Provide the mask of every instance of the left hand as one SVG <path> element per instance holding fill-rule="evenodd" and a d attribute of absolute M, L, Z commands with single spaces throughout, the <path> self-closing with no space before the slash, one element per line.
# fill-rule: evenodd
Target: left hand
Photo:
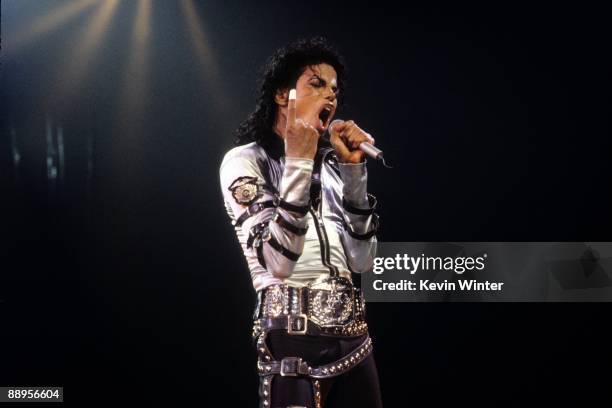
<path fill-rule="evenodd" d="M 337 121 L 330 128 L 330 141 L 336 152 L 341 163 L 350 163 L 354 164 L 363 162 L 366 154 L 359 149 L 359 145 L 363 142 L 370 142 L 373 146 L 375 142 L 372 136 L 357 126 L 353 120 L 347 121 Z"/>

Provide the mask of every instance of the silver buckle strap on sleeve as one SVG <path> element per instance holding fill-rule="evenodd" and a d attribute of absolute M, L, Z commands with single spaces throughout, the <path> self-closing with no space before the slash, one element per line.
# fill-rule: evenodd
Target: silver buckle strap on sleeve
<path fill-rule="evenodd" d="M 279 361 L 271 361 L 267 362 L 259 361 L 257 365 L 259 375 L 270 375 L 279 374 L 284 377 L 288 376 L 292 377 L 303 376 L 319 379 L 334 377 L 345 373 L 355 366 L 363 361 L 372 351 L 372 340 L 368 335 L 363 343 L 354 350 L 342 358 L 331 363 L 316 367 L 311 367 L 299 357 L 286 357 Z"/>
<path fill-rule="evenodd" d="M 250 217 L 254 215 L 267 208 L 271 208 L 275 207 L 274 201 L 270 200 L 271 201 L 259 202 L 255 203 L 246 208 L 246 210 L 234 221 L 231 223 L 235 226 L 240 226 Z"/>
<path fill-rule="evenodd" d="M 297 262 L 297 261 L 301 255 L 290 250 L 281 245 L 272 235 L 269 229 L 268 222 L 263 222 L 253 226 L 250 231 L 246 244 L 247 248 L 255 248 L 257 254 L 258 260 L 262 267 L 266 268 L 265 260 L 263 256 L 263 243 L 266 242 L 275 250 L 293 262 Z"/>

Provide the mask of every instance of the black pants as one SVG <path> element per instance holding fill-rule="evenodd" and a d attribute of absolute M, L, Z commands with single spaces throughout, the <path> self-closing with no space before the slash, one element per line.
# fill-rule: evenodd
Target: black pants
<path fill-rule="evenodd" d="M 378 375 L 373 355 L 371 353 L 366 359 L 346 373 L 332 378 L 319 380 L 322 406 L 326 408 L 339 408 L 343 407 L 360 408 L 378 408 L 382 406 Z M 299 335 L 289 335 L 283 330 L 273 330 L 268 333 L 266 342 L 275 360 L 280 360 L 285 357 L 300 357 L 312 366 L 318 366 L 330 363 L 343 357 L 362 344 L 367 335 L 351 338 Z M 271 386 L 271 401 L 270 408 L 285 408 L 289 406 L 314 407 L 314 392 L 312 379 L 305 377 L 284 377 L 274 375 Z"/>

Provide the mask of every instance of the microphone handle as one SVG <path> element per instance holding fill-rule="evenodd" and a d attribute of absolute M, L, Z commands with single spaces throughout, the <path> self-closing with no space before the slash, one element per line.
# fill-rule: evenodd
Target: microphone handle
<path fill-rule="evenodd" d="M 359 144 L 359 149 L 375 160 L 380 160 L 384 166 L 388 168 L 393 168 L 387 164 L 383 156 L 383 151 L 375 147 L 371 144 L 367 142 L 363 142 Z M 327 130 L 323 136 L 325 140 L 329 142 L 330 138 L 330 130 L 336 121 L 343 121 L 339 119 L 335 119 L 335 120 L 331 122 Z"/>
<path fill-rule="evenodd" d="M 383 158 L 383 153 L 382 151 L 371 144 L 367 142 L 363 142 L 359 145 L 359 149 L 365 153 L 372 158 L 378 160 Z"/>

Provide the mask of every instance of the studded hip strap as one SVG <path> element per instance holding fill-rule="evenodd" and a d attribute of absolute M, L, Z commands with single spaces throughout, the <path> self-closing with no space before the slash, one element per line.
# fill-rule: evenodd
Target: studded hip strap
<path fill-rule="evenodd" d="M 258 372 L 260 376 L 265 376 L 278 374 L 291 377 L 304 376 L 316 379 L 320 379 L 334 377 L 345 373 L 365 359 L 372 352 L 372 340 L 368 335 L 361 345 L 351 352 L 337 361 L 317 367 L 313 367 L 299 357 L 286 357 L 281 360 L 273 361 L 270 353 L 265 344 L 258 348 L 260 356 L 258 363 Z"/>

